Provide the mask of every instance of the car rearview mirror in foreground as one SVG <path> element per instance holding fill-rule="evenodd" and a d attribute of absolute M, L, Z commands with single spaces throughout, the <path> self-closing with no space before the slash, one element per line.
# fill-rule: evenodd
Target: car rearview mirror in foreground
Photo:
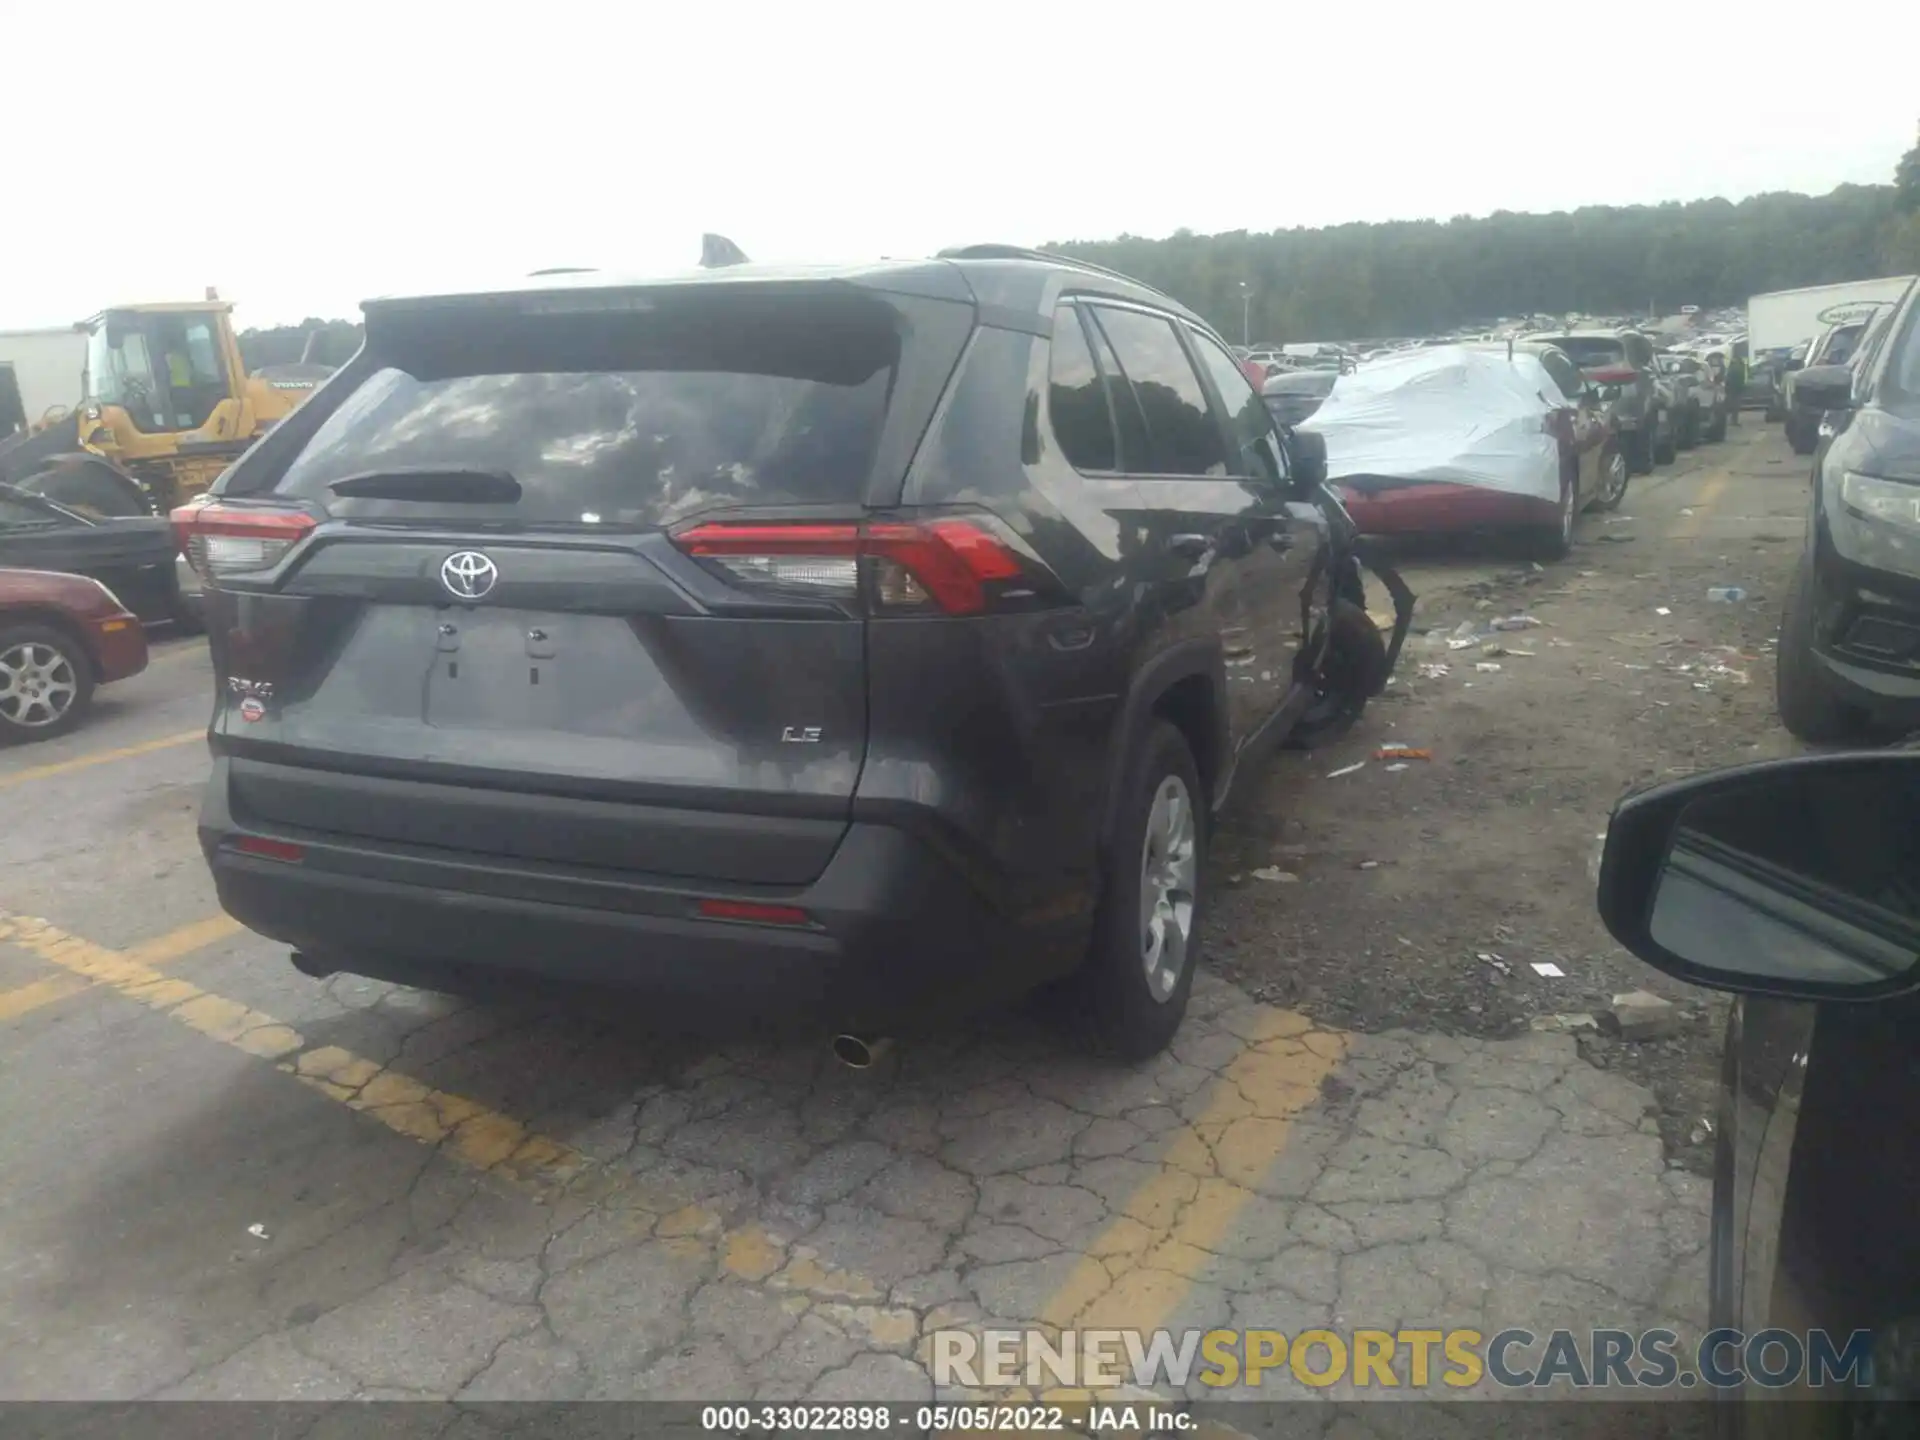
<path fill-rule="evenodd" d="M 1846 365 L 1824 365 L 1801 369 L 1795 382 L 1795 397 L 1809 407 L 1821 410 L 1837 410 L 1851 408 L 1853 373 Z"/>
<path fill-rule="evenodd" d="M 1803 757 L 1709 773 L 1629 797 L 1617 806 L 1608 829 L 1598 897 L 1601 916 L 1613 936 L 1638 957 L 1677 978 L 1707 987 L 1801 999 L 1868 999 L 1913 988 L 1920 980 L 1920 752 L 1874 752 Z"/>
<path fill-rule="evenodd" d="M 1327 449 L 1324 435 L 1311 431 L 1294 429 L 1288 437 L 1291 474 L 1297 491 L 1304 494 L 1326 481 L 1328 466 Z"/>

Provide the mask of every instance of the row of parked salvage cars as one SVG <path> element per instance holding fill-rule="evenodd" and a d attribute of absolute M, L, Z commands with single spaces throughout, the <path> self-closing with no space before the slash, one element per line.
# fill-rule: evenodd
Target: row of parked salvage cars
<path fill-rule="evenodd" d="M 1633 473 L 1669 459 L 1683 429 L 1689 443 L 1725 436 L 1724 386 L 1715 391 L 1703 373 L 1701 396 L 1676 403 L 1669 382 L 1625 364 L 1581 365 L 1556 343 L 1527 340 L 1442 345 L 1399 352 L 1343 373 L 1331 370 L 1282 372 L 1265 381 L 1265 397 L 1277 420 L 1325 439 L 1329 475 L 1361 532 L 1376 534 L 1485 534 L 1517 538 L 1536 559 L 1561 559 L 1571 550 L 1577 517 L 1585 511 L 1618 509 Z"/>

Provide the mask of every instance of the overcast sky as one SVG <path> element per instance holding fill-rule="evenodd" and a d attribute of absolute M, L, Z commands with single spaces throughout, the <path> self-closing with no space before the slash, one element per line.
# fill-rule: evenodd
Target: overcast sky
<path fill-rule="evenodd" d="M 690 266 L 704 229 L 728 234 L 755 259 L 817 260 L 922 254 L 966 240 L 1040 241 L 1557 209 L 1886 182 L 1920 121 L 1920 4 L 1867 0 L 1788 27 L 1768 5 L 1607 3 L 1317 4 L 1309 0 L 930 4 L 520 3 L 329 0 L 324 5 L 100 0 L 81 11 L 54 0 L 0 0 L 9 181 L 0 208 L 0 329 L 66 323 L 113 303 L 196 297 L 215 284 L 246 326 L 354 314 L 365 296 L 508 277 L 557 263 L 651 270 Z"/>

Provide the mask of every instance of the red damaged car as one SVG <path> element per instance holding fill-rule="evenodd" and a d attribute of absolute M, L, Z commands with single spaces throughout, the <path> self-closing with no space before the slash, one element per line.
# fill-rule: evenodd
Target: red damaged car
<path fill-rule="evenodd" d="M 1585 510 L 1617 508 L 1630 478 L 1607 405 L 1568 357 L 1551 345 L 1491 342 L 1417 349 L 1377 361 L 1341 378 L 1316 413 L 1299 427 L 1326 439 L 1329 478 L 1361 532 L 1371 534 L 1491 532 L 1520 535 L 1541 558 L 1563 558 L 1571 548 L 1576 517 Z"/>
<path fill-rule="evenodd" d="M 0 567 L 0 743 L 44 740 L 69 731 L 81 721 L 97 686 L 140 673 L 148 664 L 147 642 L 141 621 L 102 582 L 79 575 Z"/>

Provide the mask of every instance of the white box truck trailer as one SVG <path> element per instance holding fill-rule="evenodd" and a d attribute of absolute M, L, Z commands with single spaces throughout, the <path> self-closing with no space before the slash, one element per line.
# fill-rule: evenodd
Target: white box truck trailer
<path fill-rule="evenodd" d="M 69 326 L 55 329 L 0 331 L 0 440 L 38 422 L 57 406 L 70 410 L 80 403 L 87 336 Z"/>
<path fill-rule="evenodd" d="M 1910 275 L 1886 277 L 1753 295 L 1747 304 L 1749 354 L 1756 357 L 1766 351 L 1787 349 L 1812 339 L 1830 324 L 1853 316 L 1848 312 L 1897 301 L 1916 277 Z"/>

